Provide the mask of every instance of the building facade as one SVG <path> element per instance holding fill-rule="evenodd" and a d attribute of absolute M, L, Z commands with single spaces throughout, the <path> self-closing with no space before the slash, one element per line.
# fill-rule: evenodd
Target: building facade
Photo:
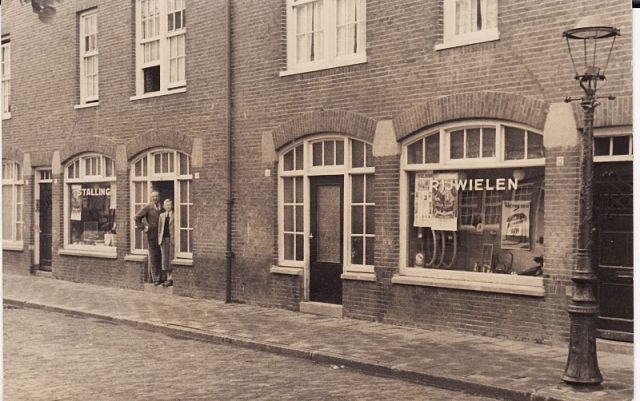
<path fill-rule="evenodd" d="M 573 289 L 570 277 L 577 249 L 581 112 L 563 99 L 579 92 L 561 33 L 593 11 L 591 2 L 571 2 L 571 8 L 556 1 L 440 0 L 436 1 L 292 0 L 201 2 L 138 0 L 118 4 L 96 0 L 57 5 L 53 21 L 43 25 L 29 8 L 14 0 L 2 6 L 4 119 L 3 124 L 3 262 L 7 271 L 142 290 L 147 277 L 145 236 L 133 226 L 133 214 L 148 202 L 151 187 L 175 202 L 177 214 L 173 294 L 220 299 L 427 328 L 448 329 L 548 343 L 565 341 L 569 331 L 567 304 Z M 631 341 L 632 322 L 631 133 L 631 19 L 625 2 L 607 2 L 596 13 L 621 29 L 607 71 L 606 93 L 617 98 L 602 101 L 596 112 L 595 167 L 596 242 L 593 262 L 600 279 L 600 337 Z"/>

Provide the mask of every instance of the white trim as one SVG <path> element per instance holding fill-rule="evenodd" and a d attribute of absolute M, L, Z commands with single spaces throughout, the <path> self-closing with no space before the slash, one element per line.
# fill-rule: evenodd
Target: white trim
<path fill-rule="evenodd" d="M 505 274 L 484 273 L 433 269 L 411 268 L 406 268 L 400 267 L 400 273 L 392 277 L 392 284 L 398 284 L 447 288 L 497 293 L 525 295 L 539 297 L 545 297 L 545 291 L 543 277 L 524 276 Z"/>
<path fill-rule="evenodd" d="M 346 272 L 345 272 L 341 275 L 341 279 L 346 280 L 359 281 L 372 282 L 376 282 L 376 277 L 374 273 L 360 273 L 348 271 Z"/>
<path fill-rule="evenodd" d="M 105 251 L 108 247 L 94 247 L 99 249 L 90 250 L 78 248 L 72 248 L 68 247 L 63 249 L 58 250 L 58 255 L 68 256 L 91 257 L 95 258 L 116 259 L 117 257 L 117 252 L 114 246 L 113 251 L 109 250 L 109 252 Z"/>
<path fill-rule="evenodd" d="M 92 102 L 90 103 L 86 103 L 82 104 L 74 105 L 74 109 L 81 109 L 95 107 L 99 106 L 99 102 Z"/>
<path fill-rule="evenodd" d="M 3 250 L 18 251 L 23 251 L 24 249 L 24 241 L 15 241 L 3 240 L 2 245 Z"/>
<path fill-rule="evenodd" d="M 291 275 L 296 276 L 301 276 L 305 273 L 303 268 L 288 267 L 284 266 L 271 265 L 270 268 L 270 273 L 275 274 Z"/>
<path fill-rule="evenodd" d="M 291 67 L 279 72 L 279 76 L 282 77 L 299 74 L 316 71 L 336 68 L 353 65 L 363 64 L 368 62 L 367 54 L 360 53 L 354 55 L 351 57 L 346 57 L 338 59 L 332 63 L 324 62 L 308 63 Z"/>
<path fill-rule="evenodd" d="M 95 8 L 90 10 L 80 13 L 79 18 L 79 68 L 80 74 L 79 78 L 80 94 L 80 104 L 82 105 L 99 100 L 99 49 L 98 40 L 99 36 L 98 27 L 98 10 Z M 87 78 L 85 68 L 85 61 L 95 57 L 96 64 L 94 74 L 96 81 L 97 79 L 94 96 L 87 96 Z M 94 36 L 94 49 L 88 50 L 84 49 L 86 32 L 85 31 L 85 21 L 88 20 L 92 22 L 91 28 L 93 31 L 88 34 Z"/>
<path fill-rule="evenodd" d="M 494 0 L 496 3 L 496 20 L 492 23 L 496 26 L 492 28 L 484 28 L 478 31 L 474 31 L 460 34 L 455 34 L 456 24 L 456 0 L 444 0 L 443 5 L 443 43 L 434 45 L 435 50 L 439 50 L 485 42 L 499 40 L 498 22 L 499 6 L 499 0 Z M 486 10 L 487 9 L 486 2 L 491 0 L 476 0 L 482 3 L 484 11 L 483 23 L 488 26 L 490 22 L 486 20 L 487 15 Z"/>
<path fill-rule="evenodd" d="M 178 257 L 173 259 L 172 258 L 171 263 L 172 265 L 189 266 L 193 266 L 194 264 L 193 260 L 191 259 L 187 259 L 182 257 Z"/>
<path fill-rule="evenodd" d="M 131 96 L 129 100 L 133 101 L 150 98 L 170 95 L 178 93 L 183 93 L 187 91 L 186 87 L 179 87 L 181 88 L 177 88 L 169 90 L 164 91 L 150 92 L 139 95 Z"/>
<path fill-rule="evenodd" d="M 11 118 L 11 112 L 5 113 L 3 112 L 2 116 L 2 120 L 6 120 Z"/>
<path fill-rule="evenodd" d="M 474 44 L 494 41 L 498 41 L 500 38 L 500 34 L 497 28 L 489 29 L 489 30 L 474 32 L 471 34 L 464 35 L 460 35 L 447 41 L 435 45 L 434 50 L 438 51 L 447 49 L 452 48 L 465 46 Z"/>
<path fill-rule="evenodd" d="M 124 260 L 130 262 L 146 262 L 149 256 L 145 255 L 132 254 L 128 254 L 124 256 Z"/>

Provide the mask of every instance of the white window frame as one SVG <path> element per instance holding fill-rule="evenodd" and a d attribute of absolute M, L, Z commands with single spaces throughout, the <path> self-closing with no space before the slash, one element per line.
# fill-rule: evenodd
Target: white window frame
<path fill-rule="evenodd" d="M 2 72 L 1 76 L 2 88 L 2 119 L 7 119 L 11 118 L 11 40 L 3 37 L 1 47 L 1 60 Z"/>
<path fill-rule="evenodd" d="M 99 99 L 99 71 L 98 18 L 98 9 L 93 9 L 81 13 L 79 16 L 79 52 L 80 86 L 80 105 L 95 104 Z M 95 65 L 92 74 L 95 84 L 93 96 L 88 94 L 88 79 L 87 62 L 95 61 Z M 91 44 L 92 39 L 94 48 L 87 50 L 85 45 L 87 38 Z M 89 24 L 89 29 L 87 32 L 87 21 Z"/>
<path fill-rule="evenodd" d="M 375 167 L 371 166 L 373 161 L 366 160 L 366 147 L 373 144 L 343 136 L 327 135 L 320 135 L 311 137 L 293 144 L 284 149 L 279 156 L 278 171 L 278 265 L 281 266 L 308 269 L 310 258 L 310 252 L 308 239 L 310 234 L 310 181 L 311 177 L 330 175 L 343 177 L 343 211 L 343 272 L 374 273 L 374 264 L 351 265 L 351 234 L 352 180 L 353 175 L 371 175 L 375 177 Z M 284 256 L 284 178 L 303 177 L 303 182 L 303 260 L 287 260 Z M 313 143 L 326 141 L 343 141 L 344 161 L 342 165 L 325 165 L 313 166 L 313 154 L 312 149 Z M 303 163 L 302 169 L 295 170 L 296 163 L 294 158 L 294 170 L 284 171 L 284 155 L 302 145 Z M 365 144 L 365 167 L 352 167 L 352 144 L 354 140 Z M 364 203 L 359 203 L 354 205 L 376 206 L 374 202 L 368 201 Z M 375 234 L 365 234 L 361 236 L 375 238 Z M 363 226 L 366 226 L 366 219 L 363 215 Z"/>
<path fill-rule="evenodd" d="M 409 192 L 409 174 L 415 172 L 441 171 L 446 170 L 461 171 L 475 169 L 520 168 L 545 166 L 547 160 L 543 157 L 517 160 L 504 160 L 504 125 L 517 128 L 538 134 L 542 133 L 521 124 L 491 120 L 472 120 L 460 122 L 448 123 L 432 129 L 426 130 L 406 140 L 402 145 L 400 177 L 400 233 L 399 272 L 392 279 L 392 283 L 397 284 L 462 289 L 474 291 L 481 291 L 539 296 L 544 296 L 543 277 L 535 277 L 437 269 L 417 268 L 408 266 L 408 235 L 411 219 L 409 215 Z M 465 128 L 489 127 L 496 126 L 496 158 L 450 160 L 450 149 L 449 132 Z M 440 133 L 440 163 L 408 163 L 408 147 L 428 136 Z M 525 146 L 525 158 L 528 153 Z M 427 157 L 423 154 L 423 160 Z"/>
<path fill-rule="evenodd" d="M 171 82 L 170 77 L 170 43 L 173 38 L 183 37 L 183 53 L 178 56 L 184 63 L 184 68 L 186 68 L 186 54 L 184 51 L 186 47 L 186 28 L 185 24 L 186 0 L 136 0 L 135 9 L 136 33 L 136 95 L 130 98 L 131 100 L 184 92 L 186 91 L 186 71 L 183 71 L 185 78 Z M 151 39 L 143 39 L 142 30 L 142 3 L 148 1 L 156 1 L 159 16 L 158 20 L 159 24 L 159 34 Z M 160 91 L 144 92 L 144 69 L 156 65 L 160 66 Z M 169 30 L 168 23 L 169 14 L 177 10 L 169 10 L 169 4 L 173 5 L 178 4 L 183 6 L 181 20 L 183 24 L 179 29 Z M 144 42 L 159 40 L 159 60 L 155 60 L 147 63 L 144 62 Z"/>
<path fill-rule="evenodd" d="M 598 128 L 594 130 L 594 144 L 593 149 L 594 153 L 593 160 L 595 163 L 604 162 L 614 162 L 633 161 L 633 142 L 632 127 L 628 126 L 624 127 L 618 127 Z M 613 137 L 619 137 L 622 136 L 629 136 L 629 154 L 625 155 L 613 155 Z M 610 137 L 610 146 L 609 155 L 595 155 L 595 138 Z"/>
<path fill-rule="evenodd" d="M 135 216 L 139 208 L 149 203 L 149 197 L 153 181 L 173 181 L 174 191 L 173 203 L 175 207 L 174 217 L 175 221 L 175 242 L 174 254 L 176 259 L 193 259 L 193 252 L 180 252 L 181 244 L 180 231 L 188 231 L 190 244 L 188 248 L 193 250 L 193 219 L 191 215 L 193 211 L 193 202 L 192 193 L 193 177 L 190 158 L 187 154 L 168 148 L 155 148 L 140 155 L 130 163 L 130 215 Z M 155 172 L 155 155 L 164 155 L 169 153 L 173 158 L 173 171 Z M 147 255 L 149 250 L 135 247 L 136 235 L 138 231 L 132 218 L 130 226 L 130 254 Z M 181 223 L 181 207 L 186 207 L 190 224 L 184 228 Z M 142 202 L 137 203 L 135 197 L 137 193 L 135 187 L 136 183 L 143 183 Z M 182 183 L 188 183 L 189 188 L 187 192 L 189 199 L 182 199 L 180 191 Z M 180 174 L 181 160 L 180 154 L 184 157 L 188 165 L 186 174 Z M 136 175 L 135 164 L 142 160 L 142 175 Z M 143 172 L 146 164 L 146 176 Z"/>
<path fill-rule="evenodd" d="M 2 164 L 2 191 L 11 191 L 11 238 L 6 240 L 4 238 L 5 233 L 3 233 L 3 249 L 22 250 L 24 242 L 24 185 L 23 174 L 20 163 L 3 159 Z M 20 232 L 20 237 L 17 236 Z"/>
<path fill-rule="evenodd" d="M 70 213 L 71 185 L 76 184 L 99 183 L 111 183 L 111 189 L 110 202 L 116 202 L 116 184 L 115 161 L 109 157 L 96 153 L 88 153 L 75 158 L 66 164 L 64 170 L 64 180 L 63 213 L 64 221 L 63 248 L 67 251 L 77 251 L 90 255 L 115 257 L 117 253 L 117 246 L 105 246 L 74 244 L 70 243 Z M 87 162 L 97 161 L 99 171 L 94 174 L 86 174 Z M 106 175 L 107 163 L 111 163 L 111 175 Z M 74 166 L 74 176 L 69 175 L 71 166 Z"/>
<path fill-rule="evenodd" d="M 495 27 L 491 28 L 486 28 L 476 31 L 460 34 L 456 34 L 456 0 L 443 0 L 443 43 L 435 45 L 435 50 L 439 50 L 484 42 L 499 40 L 500 34 L 498 28 L 499 0 L 470 0 L 479 2 L 486 11 L 488 1 L 496 1 L 496 16 Z M 486 26 L 486 12 L 483 24 Z"/>
<path fill-rule="evenodd" d="M 280 76 L 284 76 L 306 72 L 362 63 L 367 62 L 366 47 L 366 32 L 367 28 L 366 15 L 366 0 L 286 0 L 286 19 L 287 71 L 280 71 Z M 322 59 L 298 63 L 297 44 L 297 8 L 313 3 L 322 4 L 322 12 L 320 18 L 324 24 L 321 28 L 323 33 Z M 338 22 L 338 3 L 342 1 L 353 1 L 361 15 L 357 20 L 357 35 L 356 39 L 358 52 L 339 55 L 337 42 L 339 29 Z M 352 26 L 354 21 L 349 21 Z"/>

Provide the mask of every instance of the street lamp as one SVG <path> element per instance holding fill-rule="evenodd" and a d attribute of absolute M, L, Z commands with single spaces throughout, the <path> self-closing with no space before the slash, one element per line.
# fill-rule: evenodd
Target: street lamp
<path fill-rule="evenodd" d="M 594 295 L 594 288 L 597 281 L 592 265 L 593 231 L 592 211 L 593 207 L 593 133 L 594 111 L 598 104 L 597 97 L 598 83 L 605 81 L 605 71 L 608 64 L 616 37 L 620 34 L 619 30 L 600 21 L 595 17 L 587 17 L 580 20 L 574 28 L 563 32 L 575 72 L 575 78 L 584 92 L 584 96 L 575 98 L 567 97 L 566 102 L 578 100 L 583 111 L 584 119 L 583 134 L 581 138 L 580 173 L 579 226 L 577 264 L 570 277 L 574 283 L 574 291 L 568 307 L 571 322 L 569 351 L 566 368 L 562 378 L 565 382 L 573 384 L 600 384 L 603 379 L 598 366 L 596 348 L 596 324 L 600 306 Z M 584 66 L 577 67 L 575 62 L 583 62 Z M 598 46 L 605 49 L 598 54 Z M 614 100 L 613 96 L 606 97 Z"/>

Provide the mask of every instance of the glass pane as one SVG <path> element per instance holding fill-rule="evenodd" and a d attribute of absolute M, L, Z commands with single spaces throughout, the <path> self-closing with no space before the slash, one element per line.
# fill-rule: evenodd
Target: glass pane
<path fill-rule="evenodd" d="M 439 163 L 439 154 L 440 148 L 439 137 L 439 133 L 431 135 L 425 139 L 426 143 L 426 163 Z"/>
<path fill-rule="evenodd" d="M 161 154 L 157 154 L 155 155 L 154 156 L 154 171 L 155 173 L 159 173 L 161 172 L 160 167 L 161 169 Z"/>
<path fill-rule="evenodd" d="M 373 175 L 372 174 L 368 174 L 367 176 L 366 174 L 366 197 L 365 202 L 369 203 L 373 203 L 375 202 L 374 198 L 375 180 Z"/>
<path fill-rule="evenodd" d="M 105 176 L 109 177 L 113 176 L 113 162 L 109 159 L 105 159 Z"/>
<path fill-rule="evenodd" d="M 189 220 L 189 209 L 190 209 L 188 205 L 180 205 L 180 227 L 183 228 L 188 228 L 190 227 Z"/>
<path fill-rule="evenodd" d="M 191 251 L 190 246 L 190 230 L 181 230 L 180 233 L 180 251 L 183 252 L 189 252 Z"/>
<path fill-rule="evenodd" d="M 302 232 L 304 231 L 303 220 L 303 206 L 296 206 L 295 209 L 295 231 L 298 232 Z"/>
<path fill-rule="evenodd" d="M 304 146 L 300 145 L 295 148 L 295 169 L 298 170 L 303 170 L 304 166 L 303 161 L 304 161 L 303 152 L 303 147 Z"/>
<path fill-rule="evenodd" d="M 284 202 L 287 203 L 292 203 L 294 200 L 293 178 L 283 178 L 284 196 Z"/>
<path fill-rule="evenodd" d="M 303 203 L 303 191 L 304 187 L 303 186 L 303 177 L 296 177 L 295 180 L 295 196 L 296 194 L 295 202 L 298 203 Z"/>
<path fill-rule="evenodd" d="M 480 158 L 480 129 L 468 129 L 467 132 L 466 155 L 466 158 Z"/>
<path fill-rule="evenodd" d="M 342 227 L 342 217 L 340 212 L 341 198 L 341 185 L 325 185 L 317 187 L 317 204 L 316 208 L 318 223 L 316 238 L 317 261 L 322 262 L 339 263 L 341 259 Z"/>
<path fill-rule="evenodd" d="M 284 237 L 284 259 L 289 260 L 294 260 L 294 244 L 295 236 L 292 234 L 285 234 Z"/>
<path fill-rule="evenodd" d="M 450 159 L 462 159 L 464 156 L 463 149 L 464 151 L 464 133 L 463 129 L 458 131 L 454 131 L 450 133 Z"/>
<path fill-rule="evenodd" d="M 532 159 L 544 157 L 543 139 L 542 135 L 534 133 L 529 131 L 527 135 L 527 158 Z"/>
<path fill-rule="evenodd" d="M 290 232 L 294 231 L 294 206 L 284 206 L 284 231 Z"/>
<path fill-rule="evenodd" d="M 352 206 L 352 225 L 351 230 L 352 234 L 363 234 L 363 206 Z"/>
<path fill-rule="evenodd" d="M 69 202 L 67 206 L 69 211 L 69 240 L 71 244 L 77 244 L 97 246 L 105 246 L 106 234 L 111 234 L 115 218 L 115 210 L 110 209 L 109 195 L 111 187 L 111 183 L 87 183 L 83 184 L 69 184 Z"/>
<path fill-rule="evenodd" d="M 324 144 L 324 165 L 328 166 L 331 165 L 335 165 L 334 152 L 334 141 L 325 141 Z"/>
<path fill-rule="evenodd" d="M 283 170 L 286 171 L 292 171 L 294 168 L 294 152 L 293 150 L 286 153 L 283 158 L 284 163 L 283 166 Z"/>
<path fill-rule="evenodd" d="M 3 240 L 12 240 L 12 192 L 13 188 L 10 184 L 2 187 L 3 207 Z"/>
<path fill-rule="evenodd" d="M 613 144 L 612 155 L 629 155 L 630 153 L 629 147 L 630 143 L 628 136 L 616 136 L 612 138 Z"/>
<path fill-rule="evenodd" d="M 363 238 L 360 236 L 352 236 L 351 241 L 351 264 L 359 265 L 363 264 Z"/>
<path fill-rule="evenodd" d="M 190 170 L 189 159 L 187 155 L 181 153 L 179 154 L 180 160 L 180 175 L 185 175 L 190 173 Z"/>
<path fill-rule="evenodd" d="M 495 157 L 496 154 L 495 147 L 496 146 L 495 141 L 496 136 L 495 135 L 496 131 L 495 128 L 482 128 L 483 136 L 483 142 L 482 157 Z"/>
<path fill-rule="evenodd" d="M 366 248 L 366 257 L 365 264 L 370 265 L 374 265 L 374 254 L 375 238 L 373 237 L 367 237 L 365 238 Z"/>
<path fill-rule="evenodd" d="M 366 233 L 369 234 L 375 234 L 375 206 L 366 206 L 365 211 L 366 209 Z"/>
<path fill-rule="evenodd" d="M 142 160 L 142 175 L 146 177 L 148 174 L 148 158 L 145 156 Z"/>
<path fill-rule="evenodd" d="M 191 203 L 190 194 L 190 190 L 189 192 L 190 186 L 190 181 L 180 181 L 180 194 L 181 200 L 180 198 L 181 203 Z"/>
<path fill-rule="evenodd" d="M 505 127 L 505 160 L 517 160 L 524 159 L 525 137 L 525 132 L 524 130 L 512 127 Z"/>
<path fill-rule="evenodd" d="M 313 143 L 312 147 L 313 149 L 312 153 L 313 153 L 312 161 L 313 166 L 321 166 L 322 164 L 322 151 L 323 143 L 321 142 L 315 142 L 317 143 Z"/>
<path fill-rule="evenodd" d="M 340 140 L 336 142 L 336 165 L 344 165 L 344 141 Z"/>
<path fill-rule="evenodd" d="M 366 166 L 371 167 L 374 165 L 373 155 L 372 151 L 373 147 L 371 145 L 367 144 L 365 144 L 366 159 L 365 164 Z"/>
<path fill-rule="evenodd" d="M 134 249 L 143 249 L 143 243 L 142 238 L 144 233 L 142 231 L 138 230 L 137 229 L 135 233 L 134 244 Z"/>
<path fill-rule="evenodd" d="M 610 137 L 597 137 L 595 138 L 594 139 L 594 155 L 599 156 L 608 156 L 610 151 Z"/>
<path fill-rule="evenodd" d="M 352 175 L 352 203 L 364 203 L 364 175 Z"/>
<path fill-rule="evenodd" d="M 422 139 L 408 146 L 407 151 L 408 152 L 407 156 L 407 160 L 409 164 L 423 164 L 423 141 Z"/>
<path fill-rule="evenodd" d="M 364 167 L 364 143 L 356 140 L 351 140 L 352 148 L 352 167 L 356 168 L 359 167 Z"/>
<path fill-rule="evenodd" d="M 303 235 L 296 235 L 295 238 L 296 244 L 295 242 L 296 250 L 296 260 L 300 261 L 304 259 L 304 252 Z"/>

